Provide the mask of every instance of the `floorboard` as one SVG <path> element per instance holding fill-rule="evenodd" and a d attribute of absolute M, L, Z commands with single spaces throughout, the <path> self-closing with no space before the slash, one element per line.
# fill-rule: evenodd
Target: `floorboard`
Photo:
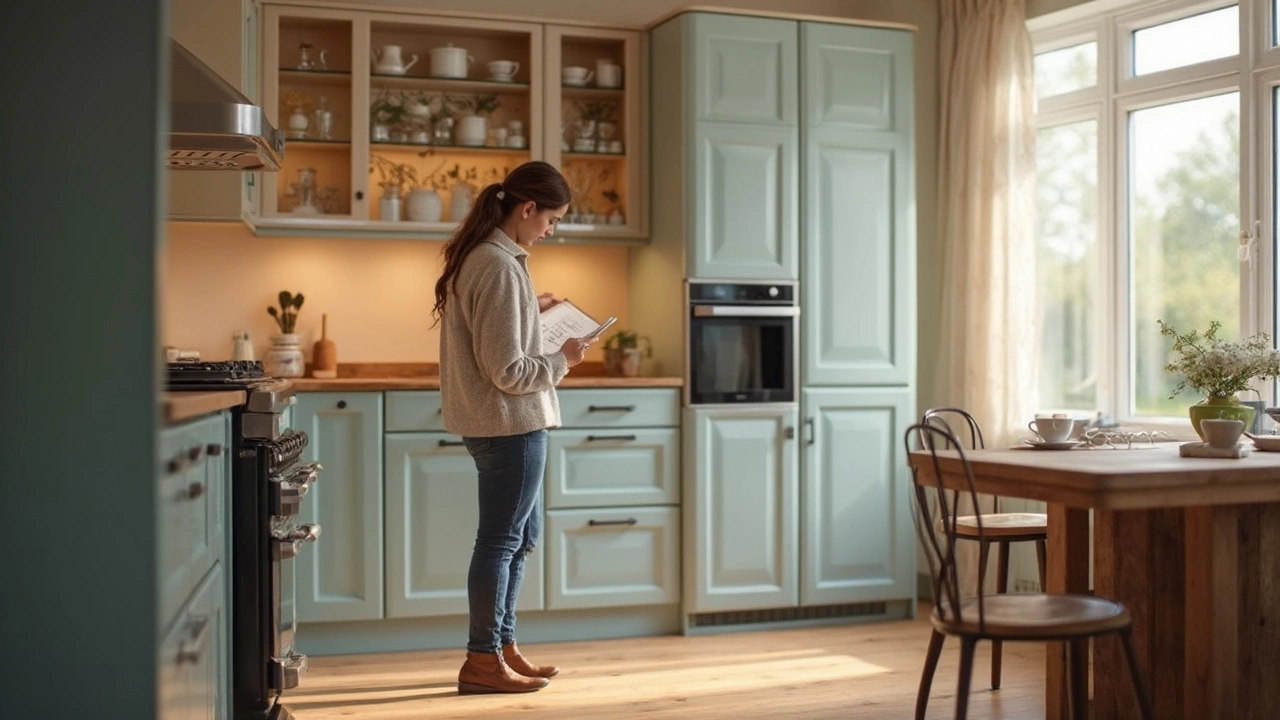
<path fill-rule="evenodd" d="M 462 649 L 313 658 L 300 686 L 287 694 L 286 704 L 299 720 L 419 720 L 517 718 L 528 720 L 571 720 L 676 718 L 694 720 L 803 718 L 810 720 L 911 718 L 930 628 L 923 619 L 850 626 L 745 632 L 695 637 L 672 636 L 521 646 L 531 660 L 559 664 L 563 671 L 545 690 L 521 695 L 459 696 L 456 691 L 457 670 L 463 658 Z M 1040 643 L 1005 644 L 1002 690 L 989 690 L 990 645 L 979 645 L 968 715 L 976 720 L 1044 717 L 1044 646 Z M 930 700 L 928 718 L 952 718 L 958 666 L 958 642 L 951 640 L 945 645 Z"/>

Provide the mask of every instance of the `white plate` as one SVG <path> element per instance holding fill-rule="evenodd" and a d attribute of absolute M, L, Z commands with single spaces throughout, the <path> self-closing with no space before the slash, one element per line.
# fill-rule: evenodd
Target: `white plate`
<path fill-rule="evenodd" d="M 1036 440 L 1026 440 L 1025 443 L 1035 449 L 1044 450 L 1069 450 L 1081 446 L 1080 441 L 1072 440 L 1057 442 L 1048 442 Z"/>
<path fill-rule="evenodd" d="M 1250 439 L 1259 451 L 1280 452 L 1280 435 L 1269 436 L 1267 435 L 1261 435 Z"/>

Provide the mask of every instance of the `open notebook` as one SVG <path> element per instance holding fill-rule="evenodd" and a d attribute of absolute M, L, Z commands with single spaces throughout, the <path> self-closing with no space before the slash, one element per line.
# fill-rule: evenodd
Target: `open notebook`
<path fill-rule="evenodd" d="M 542 337 L 542 354 L 546 355 L 558 352 L 568 338 L 580 338 L 597 335 L 616 321 L 616 317 L 612 316 L 602 323 L 597 321 L 567 300 L 564 300 L 541 313 L 539 317 Z"/>

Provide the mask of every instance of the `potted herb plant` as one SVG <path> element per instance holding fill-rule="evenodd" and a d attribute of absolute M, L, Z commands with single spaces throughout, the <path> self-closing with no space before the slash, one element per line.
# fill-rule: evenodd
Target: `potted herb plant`
<path fill-rule="evenodd" d="M 460 114 L 456 131 L 456 144 L 467 146 L 484 146 L 487 139 L 487 117 L 499 108 L 498 96 L 491 94 L 463 95 L 455 99 L 455 106 Z"/>
<path fill-rule="evenodd" d="M 635 377 L 639 375 L 643 358 L 652 356 L 651 342 L 647 336 L 641 336 L 634 332 L 623 329 L 608 338 L 604 345 L 605 363 L 605 373 L 609 376 Z"/>
<path fill-rule="evenodd" d="M 409 103 L 404 93 L 396 92 L 383 92 L 373 103 L 370 110 L 371 132 L 371 142 L 407 142 L 410 119 Z"/>
<path fill-rule="evenodd" d="M 1185 334 L 1157 319 L 1162 335 L 1174 338 L 1172 349 L 1174 357 L 1164 369 L 1181 376 L 1169 399 L 1189 387 L 1201 393 L 1205 398 L 1188 409 L 1193 427 L 1204 441 L 1199 421 L 1208 418 L 1239 419 L 1249 428 L 1256 410 L 1238 399 L 1237 394 L 1249 389 L 1252 381 L 1280 378 L 1280 352 L 1274 348 L 1267 333 L 1260 333 L 1236 342 L 1227 342 L 1216 337 L 1222 323 L 1214 320 L 1203 334 L 1195 330 Z"/>
<path fill-rule="evenodd" d="M 300 293 L 295 295 L 286 290 L 281 290 L 278 296 L 279 308 L 268 306 L 267 311 L 277 324 L 282 334 L 270 337 L 272 346 L 264 360 L 264 372 L 275 377 L 302 377 L 305 367 L 303 354 L 299 346 L 298 336 L 294 332 L 298 312 L 304 303 L 304 296 Z"/>

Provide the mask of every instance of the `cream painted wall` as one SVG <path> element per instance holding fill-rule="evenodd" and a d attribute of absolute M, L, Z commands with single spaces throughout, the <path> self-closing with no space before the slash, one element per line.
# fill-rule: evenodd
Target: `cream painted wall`
<path fill-rule="evenodd" d="M 328 337 L 337 344 L 339 362 L 425 362 L 438 360 L 438 329 L 430 326 L 442 243 L 407 240 L 331 239 L 256 237 L 239 223 L 169 223 L 161 293 L 161 342 L 181 348 L 199 350 L 203 359 L 228 359 L 234 330 L 248 329 L 259 359 L 268 351 L 270 335 L 280 332 L 265 307 L 277 304 L 278 291 L 302 292 L 306 298 L 296 327 L 307 357 L 320 332 L 321 313 L 328 314 Z M 600 320 L 615 313 L 624 328 L 628 317 L 626 284 L 617 281 L 628 276 L 628 259 L 625 247 L 543 245 L 533 248 L 529 264 L 536 288 L 566 297 Z M 588 352 L 588 360 L 602 360 L 599 346 Z"/>

